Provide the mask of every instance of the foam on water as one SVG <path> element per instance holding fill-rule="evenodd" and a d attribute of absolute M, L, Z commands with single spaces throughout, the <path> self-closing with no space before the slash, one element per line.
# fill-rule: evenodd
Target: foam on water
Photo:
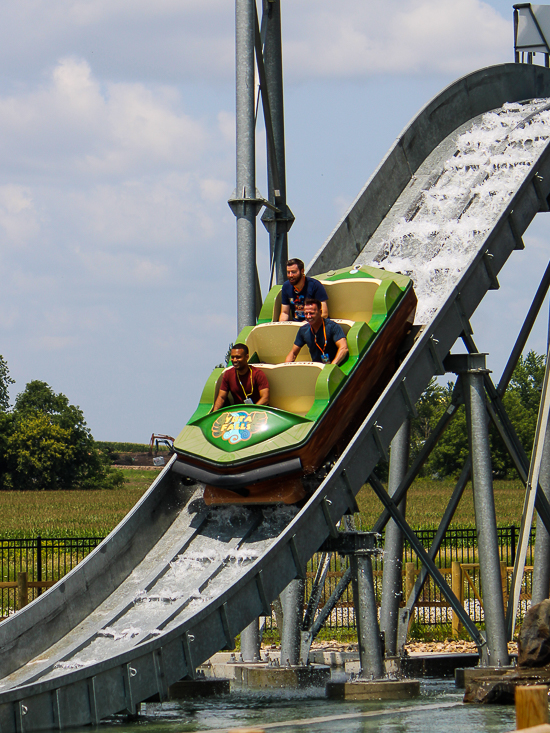
<path fill-rule="evenodd" d="M 359 256 L 357 264 L 371 264 L 412 277 L 418 301 L 416 324 L 426 324 L 431 320 L 476 254 L 480 246 L 508 204 L 511 196 L 524 179 L 550 138 L 550 110 L 545 109 L 548 100 L 536 100 L 528 104 L 506 104 L 499 110 L 484 114 L 479 122 L 458 137 L 456 154 L 446 160 L 438 180 L 427 190 L 422 191 L 412 210 L 396 222 L 380 242 L 380 254 L 371 263 Z M 533 119 L 525 120 L 527 116 L 534 113 Z"/>

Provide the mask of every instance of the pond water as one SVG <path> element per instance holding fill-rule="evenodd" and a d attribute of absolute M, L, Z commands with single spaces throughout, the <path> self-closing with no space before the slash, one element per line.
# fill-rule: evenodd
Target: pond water
<path fill-rule="evenodd" d="M 456 689 L 452 680 L 426 680 L 421 682 L 421 696 L 415 700 L 388 702 L 349 702 L 325 699 L 324 688 L 314 688 L 306 690 L 260 690 L 238 689 L 225 696 L 147 705 L 137 721 L 129 722 L 123 718 L 114 718 L 100 725 L 101 733 L 144 733 L 144 728 L 150 733 L 188 733 L 202 731 L 221 733 L 233 728 L 255 727 L 278 733 L 361 733 L 369 731 L 387 733 L 441 733 L 446 730 L 455 733 L 502 733 L 515 729 L 515 714 L 513 706 L 475 706 L 462 704 L 463 691 Z"/>

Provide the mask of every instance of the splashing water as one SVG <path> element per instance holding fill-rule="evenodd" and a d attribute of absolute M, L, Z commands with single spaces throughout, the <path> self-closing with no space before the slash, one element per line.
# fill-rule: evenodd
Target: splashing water
<path fill-rule="evenodd" d="M 485 113 L 479 122 L 458 137 L 456 153 L 445 162 L 440 175 L 430 188 L 423 190 L 404 215 L 380 241 L 381 251 L 371 263 L 359 256 L 357 264 L 369 264 L 405 274 L 412 278 L 418 300 L 416 323 L 425 324 L 431 320 L 474 257 L 485 239 L 508 204 L 511 196 L 515 192 L 546 145 L 550 136 L 550 110 L 544 109 L 549 100 L 536 100 L 527 104 L 506 104 L 499 110 Z"/>

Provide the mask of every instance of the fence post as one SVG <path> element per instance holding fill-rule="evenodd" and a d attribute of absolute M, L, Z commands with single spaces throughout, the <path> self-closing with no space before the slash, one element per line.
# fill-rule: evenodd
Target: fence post
<path fill-rule="evenodd" d="M 413 562 L 407 562 L 405 565 L 405 597 L 407 601 L 413 591 L 415 583 L 416 575 L 416 564 Z M 409 629 L 414 617 L 414 609 L 412 609 L 409 621 Z"/>
<path fill-rule="evenodd" d="M 42 540 L 41 536 L 38 536 L 37 539 L 36 553 L 37 581 L 40 582 L 43 580 L 42 575 Z M 37 594 L 39 595 L 42 593 L 42 589 L 40 586 L 37 590 Z"/>
<path fill-rule="evenodd" d="M 548 686 L 540 685 L 532 685 L 528 686 L 519 686 L 515 688 L 516 730 L 521 730 L 548 723 Z"/>
<path fill-rule="evenodd" d="M 501 579 L 503 595 L 504 605 L 505 610 L 508 602 L 508 575 L 507 564 L 505 561 L 501 561 L 500 564 Z"/>
<path fill-rule="evenodd" d="M 28 579 L 27 572 L 17 572 L 17 595 L 16 606 L 17 610 L 20 610 L 28 604 Z"/>
<path fill-rule="evenodd" d="M 452 581 L 451 583 L 452 591 L 463 606 L 464 600 L 462 570 L 461 563 L 457 561 L 452 561 L 451 576 Z M 452 617 L 452 634 L 454 637 L 458 636 L 461 629 L 461 624 L 458 615 L 453 612 Z"/>

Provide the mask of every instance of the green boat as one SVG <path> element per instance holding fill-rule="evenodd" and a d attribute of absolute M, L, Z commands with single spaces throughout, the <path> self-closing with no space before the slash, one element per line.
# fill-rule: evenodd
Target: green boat
<path fill-rule="evenodd" d="M 340 324 L 345 333 L 349 351 L 346 361 L 338 365 L 311 362 L 308 347 L 304 346 L 293 363 L 284 363 L 302 323 L 278 321 L 281 305 L 281 286 L 273 286 L 264 302 L 256 326 L 244 328 L 235 343 L 246 343 L 250 354 L 249 363 L 261 368 L 268 380 L 270 389 L 269 405 L 237 404 L 212 411 L 224 369 L 216 368 L 207 380 L 197 409 L 174 443 L 176 454 L 175 471 L 205 484 L 204 498 L 207 504 L 242 503 L 260 504 L 300 502 L 307 494 L 308 476 L 317 472 L 327 461 L 336 459 L 395 372 L 399 347 L 412 326 L 417 300 L 409 277 L 368 266 L 353 266 L 318 275 L 328 294 L 329 317 Z"/>

